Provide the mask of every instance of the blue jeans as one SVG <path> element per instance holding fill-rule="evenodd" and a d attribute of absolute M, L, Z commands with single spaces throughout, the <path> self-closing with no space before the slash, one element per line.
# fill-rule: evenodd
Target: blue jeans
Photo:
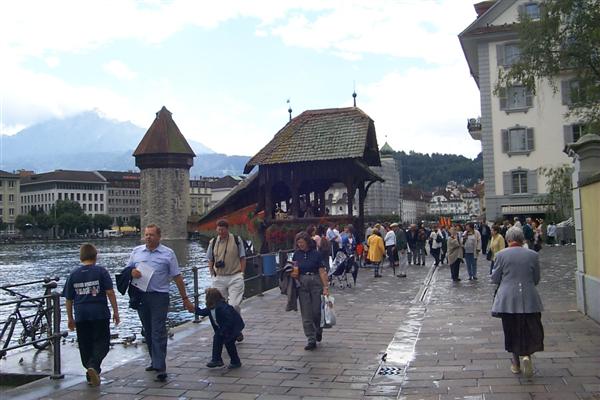
<path fill-rule="evenodd" d="M 167 329 L 166 322 L 169 305 L 169 293 L 147 292 L 142 294 L 141 299 L 141 303 L 138 309 L 138 313 L 144 330 L 144 334 L 146 342 L 151 358 L 151 366 L 156 369 L 159 373 L 166 371 L 167 337 Z"/>
<path fill-rule="evenodd" d="M 477 262 L 474 253 L 466 253 L 465 252 L 464 257 L 466 263 L 468 274 L 470 278 L 478 276 L 477 275 Z"/>

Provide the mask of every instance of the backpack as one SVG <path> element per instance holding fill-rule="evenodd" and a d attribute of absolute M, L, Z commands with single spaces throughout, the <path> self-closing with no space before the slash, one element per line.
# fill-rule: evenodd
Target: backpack
<path fill-rule="evenodd" d="M 215 260 L 214 255 L 215 257 L 214 250 L 215 246 L 218 236 L 216 236 L 212 238 L 209 244 L 209 247 L 211 251 L 212 257 L 212 261 L 214 262 Z M 238 248 L 241 241 L 241 239 L 239 236 L 233 235 L 234 237 L 235 243 Z M 246 251 L 246 244 L 244 244 Z"/>

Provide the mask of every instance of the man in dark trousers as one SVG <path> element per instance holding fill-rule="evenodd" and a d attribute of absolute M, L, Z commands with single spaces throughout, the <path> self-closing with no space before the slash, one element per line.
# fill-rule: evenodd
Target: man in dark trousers
<path fill-rule="evenodd" d="M 111 278 L 108 272 L 105 268 L 96 265 L 97 251 L 93 245 L 86 243 L 80 247 L 80 257 L 81 265 L 70 273 L 63 290 L 68 320 L 68 327 L 71 331 L 76 330 L 81 362 L 86 370 L 86 379 L 91 386 L 98 386 L 100 382 L 101 363 L 109 351 L 110 339 L 110 313 L 107 302 L 109 298 L 113 311 L 113 319 L 116 325 L 120 323 L 118 308 Z M 75 312 L 73 316 L 73 307 Z"/>
<path fill-rule="evenodd" d="M 486 221 L 484 217 L 479 227 L 479 231 L 481 236 L 481 240 L 482 252 L 486 253 L 488 244 L 491 237 L 491 230 Z"/>
<path fill-rule="evenodd" d="M 174 251 L 160 243 L 161 235 L 160 228 L 153 223 L 145 227 L 144 233 L 145 245 L 137 246 L 132 252 L 127 267 L 132 267 L 131 271 L 132 283 L 135 286 L 145 274 L 150 277 L 147 285 L 137 286 L 141 290 L 140 297 L 140 304 L 137 309 L 144 331 L 146 342 L 151 358 L 151 365 L 147 367 L 145 371 L 156 371 L 157 375 L 155 380 L 159 382 L 165 382 L 167 378 L 166 368 L 167 336 L 166 320 L 170 301 L 169 297 L 170 281 L 174 280 L 183 301 L 183 305 L 189 312 L 194 312 L 195 308 L 187 296 L 184 282 L 179 270 L 178 264 Z"/>
<path fill-rule="evenodd" d="M 418 233 L 416 224 L 411 224 L 406 234 L 406 238 L 409 252 L 408 261 L 409 266 L 413 260 L 416 266 L 417 264 L 417 243 Z"/>

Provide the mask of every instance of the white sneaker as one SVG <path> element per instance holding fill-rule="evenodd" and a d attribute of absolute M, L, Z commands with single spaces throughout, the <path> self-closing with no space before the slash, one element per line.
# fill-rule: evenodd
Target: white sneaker
<path fill-rule="evenodd" d="M 90 380 L 89 382 L 91 386 L 95 386 L 96 387 L 100 385 L 100 378 L 98 372 L 93 368 L 88 368 L 87 371 L 87 376 L 88 374 Z"/>
<path fill-rule="evenodd" d="M 523 376 L 527 378 L 531 378 L 533 375 L 533 363 L 530 356 L 524 356 L 522 360 L 522 364 Z"/>

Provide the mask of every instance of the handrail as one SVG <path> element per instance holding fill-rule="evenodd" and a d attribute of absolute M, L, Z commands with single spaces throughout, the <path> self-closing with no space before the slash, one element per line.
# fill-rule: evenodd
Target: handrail
<path fill-rule="evenodd" d="M 60 293 L 56 292 L 52 292 L 51 294 L 32 298 L 19 299 L 0 303 L 0 306 L 4 306 L 8 305 L 17 304 L 34 301 L 41 301 L 45 300 L 49 307 L 48 301 L 49 299 L 52 307 L 52 325 L 49 329 L 49 333 L 46 337 L 7 347 L 0 350 L 0 358 L 5 356 L 8 351 L 32 345 L 38 343 L 50 340 L 52 342 L 53 352 L 53 374 L 49 377 L 52 379 L 63 379 L 64 375 L 61 371 L 61 338 L 66 337 L 69 333 L 66 331 L 60 331 L 61 310 L 60 309 Z"/>

